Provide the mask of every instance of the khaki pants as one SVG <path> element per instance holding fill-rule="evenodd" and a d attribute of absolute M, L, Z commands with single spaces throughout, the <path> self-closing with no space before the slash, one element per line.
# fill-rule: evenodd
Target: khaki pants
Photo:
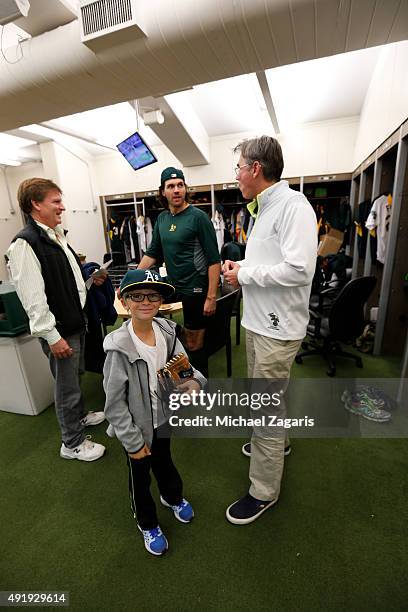
<path fill-rule="evenodd" d="M 280 340 L 267 337 L 246 330 L 246 345 L 248 378 L 272 378 L 285 380 L 285 384 L 281 388 L 285 391 L 288 385 L 291 366 L 303 340 Z M 249 492 L 254 498 L 265 501 L 277 500 L 279 496 L 284 462 L 284 446 L 290 443 L 288 437 L 269 438 L 257 437 L 253 434 L 251 440 L 251 452 L 249 476 L 251 483 Z"/>

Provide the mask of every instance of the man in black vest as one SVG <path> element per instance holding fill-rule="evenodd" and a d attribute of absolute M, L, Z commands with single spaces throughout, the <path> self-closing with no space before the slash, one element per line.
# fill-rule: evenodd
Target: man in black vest
<path fill-rule="evenodd" d="M 37 178 L 24 180 L 18 190 L 18 199 L 21 210 L 28 216 L 27 225 L 14 238 L 7 254 L 10 273 L 18 295 L 29 318 L 31 334 L 39 337 L 44 352 L 49 359 L 51 371 L 55 380 L 55 406 L 62 437 L 60 456 L 67 459 L 76 459 L 93 462 L 105 453 L 105 446 L 90 441 L 85 435 L 85 426 L 98 424 L 104 420 L 104 412 L 86 412 L 80 387 L 80 375 L 83 371 L 85 324 L 84 308 L 86 300 L 86 289 L 78 258 L 67 242 L 61 223 L 62 213 L 65 209 L 62 200 L 61 190 L 52 180 Z"/>

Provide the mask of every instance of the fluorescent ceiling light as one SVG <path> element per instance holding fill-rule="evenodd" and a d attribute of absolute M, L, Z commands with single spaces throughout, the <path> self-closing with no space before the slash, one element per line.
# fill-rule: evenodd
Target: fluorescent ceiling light
<path fill-rule="evenodd" d="M 279 125 L 285 131 L 304 123 L 323 121 L 359 115 L 382 47 L 375 47 L 297 63 L 265 70 Z"/>
<path fill-rule="evenodd" d="M 37 144 L 37 142 L 33 140 L 7 134 L 0 133 L 0 155 L 3 155 L 7 157 L 13 157 L 18 154 L 21 149 L 25 147 Z"/>
<path fill-rule="evenodd" d="M 20 166 L 22 162 L 19 160 L 19 156 L 24 157 L 24 149 L 29 146 L 36 145 L 36 141 L 11 135 L 0 133 L 0 165 Z"/>
<path fill-rule="evenodd" d="M 174 95 L 185 96 L 191 101 L 192 106 L 210 137 L 243 132 L 251 133 L 255 135 L 264 133 L 271 135 L 275 134 L 258 81 L 255 74 L 248 74 L 229 78 L 205 84 L 194 86 L 193 91 Z"/>
<path fill-rule="evenodd" d="M 116 147 L 116 145 L 137 130 L 136 110 L 127 102 L 124 102 L 83 112 L 68 116 L 61 117 L 52 121 L 52 123 L 64 128 L 73 130 L 93 139 L 97 143 L 111 147 Z M 139 131 L 150 145 L 160 144 L 160 140 L 155 136 L 153 131 L 144 124 L 143 119 L 139 116 Z"/>

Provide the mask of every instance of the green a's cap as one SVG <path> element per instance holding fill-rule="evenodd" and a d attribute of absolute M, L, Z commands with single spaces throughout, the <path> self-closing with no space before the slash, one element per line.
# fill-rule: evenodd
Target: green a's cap
<path fill-rule="evenodd" d="M 165 298 L 170 297 L 175 291 L 174 287 L 169 283 L 163 281 L 157 272 L 150 270 L 134 269 L 136 270 L 128 270 L 120 283 L 120 297 L 123 297 L 124 293 L 132 289 L 154 289 L 160 293 Z"/>
<path fill-rule="evenodd" d="M 181 169 L 177 169 L 173 167 L 169 167 L 165 169 L 164 169 L 161 174 L 161 186 L 164 186 L 165 181 L 166 181 L 173 178 L 177 178 L 182 179 L 185 183 L 185 178 L 182 170 Z"/>

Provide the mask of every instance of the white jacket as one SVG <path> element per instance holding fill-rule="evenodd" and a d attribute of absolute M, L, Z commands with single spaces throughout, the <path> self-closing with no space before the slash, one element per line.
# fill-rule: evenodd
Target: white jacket
<path fill-rule="evenodd" d="M 241 267 L 238 274 L 238 281 L 242 285 L 244 306 L 242 324 L 247 329 L 264 336 L 285 340 L 295 340 L 304 338 L 309 318 L 308 306 L 312 281 L 315 270 L 317 251 L 317 234 L 315 213 L 304 195 L 289 188 L 288 181 L 280 180 L 257 196 L 258 212 L 255 223 L 247 244 L 245 260 L 238 262 Z"/>

